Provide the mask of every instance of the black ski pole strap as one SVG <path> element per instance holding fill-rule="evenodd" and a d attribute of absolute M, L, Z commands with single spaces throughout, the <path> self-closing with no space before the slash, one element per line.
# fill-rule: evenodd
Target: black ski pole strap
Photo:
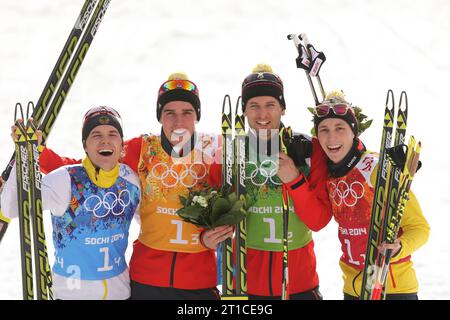
<path fill-rule="evenodd" d="M 325 54 L 321 51 L 316 50 L 313 45 L 307 42 L 306 35 L 303 34 L 299 35 L 289 35 L 287 39 L 293 40 L 297 48 L 299 55 L 296 59 L 297 68 L 305 69 L 311 77 L 317 77 L 323 64 L 326 60 Z"/>
<path fill-rule="evenodd" d="M 307 48 L 309 51 L 311 57 L 311 61 L 309 70 L 308 71 L 310 75 L 310 76 L 315 77 L 318 75 L 323 64 L 326 60 L 326 58 L 323 52 L 317 51 L 311 44 L 307 44 Z"/>
<path fill-rule="evenodd" d="M 311 63 L 311 61 L 306 51 L 306 49 L 301 43 L 297 48 L 299 52 L 299 56 L 296 58 L 296 62 L 297 68 L 300 68 L 305 70 L 309 72 Z"/>
<path fill-rule="evenodd" d="M 393 165 L 401 169 L 403 169 L 406 162 L 408 147 L 406 144 L 401 144 L 388 148 L 386 148 L 386 153 L 389 159 Z M 422 162 L 419 160 L 417 167 L 416 172 L 422 167 Z"/>

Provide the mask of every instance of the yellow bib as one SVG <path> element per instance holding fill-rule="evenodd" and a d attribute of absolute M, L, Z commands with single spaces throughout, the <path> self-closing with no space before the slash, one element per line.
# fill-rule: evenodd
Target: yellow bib
<path fill-rule="evenodd" d="M 187 196 L 189 192 L 188 188 L 200 188 L 207 181 L 211 160 L 203 150 L 194 149 L 187 156 L 180 158 L 170 156 L 163 149 L 160 136 L 147 135 L 142 137 L 142 144 L 138 170 L 142 188 L 142 200 L 140 212 L 141 220 L 141 231 L 139 240 L 149 247 L 160 250 L 192 253 L 208 250 L 200 244 L 199 237 L 202 230 L 194 225 L 183 221 L 175 212 L 182 207 L 178 196 Z"/>

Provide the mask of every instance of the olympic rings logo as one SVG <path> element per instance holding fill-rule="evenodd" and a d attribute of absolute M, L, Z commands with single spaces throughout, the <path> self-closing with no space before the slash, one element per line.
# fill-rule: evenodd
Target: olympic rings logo
<path fill-rule="evenodd" d="M 259 166 L 254 162 L 250 161 L 246 163 L 247 168 L 252 166 L 256 167 L 251 171 L 250 175 L 246 175 L 246 179 L 250 179 L 253 185 L 260 186 L 265 185 L 269 181 L 275 185 L 282 185 L 282 182 L 274 180 L 273 177 L 275 177 L 278 170 L 278 163 L 272 160 L 267 159 L 263 161 Z M 263 177 L 262 181 L 257 181 L 256 177 Z"/>
<path fill-rule="evenodd" d="M 129 191 L 125 189 L 120 191 L 119 195 L 113 192 L 107 192 L 102 198 L 97 195 L 92 195 L 87 198 L 84 203 L 84 207 L 88 212 L 92 212 L 93 215 L 101 219 L 111 213 L 115 216 L 123 215 L 125 208 L 129 206 L 131 202 L 131 197 Z"/>
<path fill-rule="evenodd" d="M 197 184 L 199 180 L 205 178 L 207 174 L 207 170 L 205 164 L 199 162 L 195 162 L 189 165 L 185 164 L 181 164 L 173 163 L 170 167 L 164 163 L 159 163 L 154 166 L 151 171 L 152 177 L 160 181 L 165 187 L 170 188 L 174 187 L 180 183 L 187 188 L 190 188 Z M 182 166 L 182 169 L 179 173 L 175 170 L 177 166 Z"/>
<path fill-rule="evenodd" d="M 343 202 L 347 207 L 352 207 L 356 205 L 359 199 L 361 199 L 364 195 L 365 191 L 364 187 L 362 183 L 358 181 L 352 182 L 349 186 L 346 181 L 341 180 L 337 184 L 331 183 L 331 184 L 334 189 L 331 195 L 333 200 L 336 205 L 341 206 Z"/>

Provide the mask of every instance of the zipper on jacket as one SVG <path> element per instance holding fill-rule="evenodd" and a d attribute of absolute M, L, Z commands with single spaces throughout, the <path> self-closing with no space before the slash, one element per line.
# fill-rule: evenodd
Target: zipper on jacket
<path fill-rule="evenodd" d="M 174 252 L 172 262 L 170 274 L 170 287 L 172 288 L 174 284 L 175 263 L 176 263 L 177 252 Z"/>
<path fill-rule="evenodd" d="M 272 281 L 272 269 L 273 257 L 273 253 L 271 250 L 269 253 L 269 266 L 268 277 L 269 291 L 269 295 L 272 296 L 273 296 Z"/>

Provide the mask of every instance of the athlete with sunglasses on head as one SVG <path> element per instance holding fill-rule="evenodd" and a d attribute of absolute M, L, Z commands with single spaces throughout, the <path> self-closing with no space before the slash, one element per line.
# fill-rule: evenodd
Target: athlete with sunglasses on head
<path fill-rule="evenodd" d="M 361 291 L 367 243 L 378 163 L 378 154 L 366 150 L 360 138 L 360 128 L 354 109 L 344 98 L 342 92 L 332 92 L 324 102 L 314 108 L 314 128 L 320 144 L 328 158 L 328 164 L 329 176 L 327 180 L 327 187 L 334 217 L 339 226 L 339 239 L 341 243 L 342 253 L 340 264 L 343 273 L 344 285 L 344 300 L 358 299 Z M 427 242 L 429 234 L 429 226 L 423 215 L 416 197 L 410 192 L 404 215 L 401 221 L 401 227 L 398 237 L 393 244 L 382 244 L 379 250 L 392 249 L 392 255 L 387 284 L 386 299 L 395 299 L 414 300 L 418 299 L 418 283 L 411 259 L 411 254 Z"/>
<path fill-rule="evenodd" d="M 43 177 L 41 183 L 42 188 L 43 210 L 50 210 L 52 215 L 53 237 L 55 252 L 55 262 L 52 269 L 54 299 L 70 300 L 89 299 L 128 299 L 131 293 L 128 267 L 125 258 L 125 253 L 128 243 L 128 232 L 131 221 L 140 204 L 141 195 L 138 176 L 126 165 L 118 163 L 123 147 L 123 134 L 120 116 L 113 108 L 103 106 L 90 109 L 83 118 L 82 139 L 86 156 L 81 164 L 70 165 L 58 169 Z M 18 211 L 16 170 L 12 170 L 12 176 L 7 182 L 1 196 L 1 205 L 4 213 L 11 217 L 17 217 Z M 12 126 L 13 135 L 17 127 Z"/>
<path fill-rule="evenodd" d="M 122 161 L 130 166 L 138 175 L 141 183 L 142 199 L 140 212 L 141 228 L 138 240 L 134 243 L 132 256 L 130 262 L 130 271 L 132 299 L 220 299 L 217 287 L 217 279 L 215 251 L 217 244 L 232 235 L 232 227 L 223 226 L 210 230 L 204 230 L 182 220 L 175 212 L 182 206 L 178 196 L 188 196 L 189 188 L 200 189 L 209 181 L 209 172 L 217 147 L 217 138 L 195 132 L 195 123 L 200 120 L 201 113 L 198 87 L 183 73 L 174 73 L 161 86 L 158 91 L 156 115 L 162 126 L 160 135 L 148 134 L 126 141 Z M 41 158 L 42 168 L 48 171 L 73 160 L 60 157 L 48 149 L 44 149 Z"/>

